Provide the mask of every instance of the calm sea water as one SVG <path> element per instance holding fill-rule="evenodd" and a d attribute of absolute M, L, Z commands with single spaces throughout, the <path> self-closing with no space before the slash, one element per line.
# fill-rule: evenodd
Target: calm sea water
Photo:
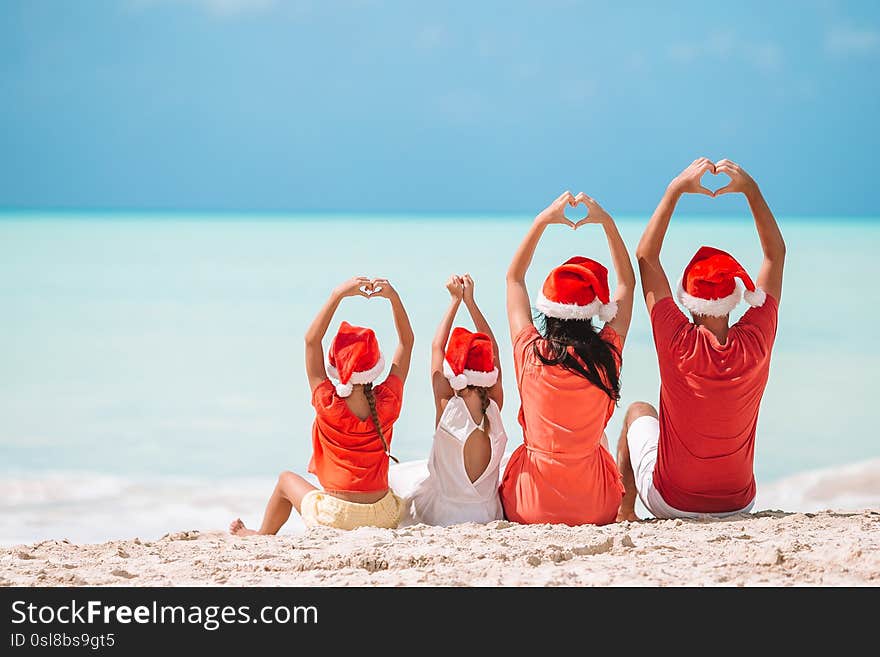
<path fill-rule="evenodd" d="M 255 519 L 279 469 L 305 470 L 310 450 L 311 407 L 303 365 L 302 334 L 334 284 L 354 274 L 387 277 L 397 284 L 418 336 L 402 416 L 396 427 L 394 451 L 402 460 L 426 458 L 432 434 L 433 407 L 428 379 L 429 341 L 448 299 L 442 284 L 451 272 L 469 272 L 475 277 L 477 298 L 500 339 L 504 369 L 513 372 L 504 309 L 504 271 L 530 220 L 526 217 L 217 216 L 65 215 L 6 214 L 0 217 L 0 510 L 0 543 L 64 534 L 77 539 L 157 533 L 179 528 L 173 522 L 215 527 L 233 511 Z M 874 281 L 880 279 L 880 220 L 781 218 L 789 253 L 773 367 L 760 418 L 755 471 L 761 483 L 820 468 L 880 457 L 873 415 L 880 388 Z M 674 279 L 697 247 L 705 243 L 730 250 L 756 276 L 761 255 L 752 220 L 745 216 L 720 219 L 674 218 L 664 251 L 664 265 Z M 657 402 L 658 374 L 646 313 L 639 299 L 624 354 L 622 406 L 639 399 Z M 591 225 L 578 230 L 552 227 L 539 247 L 528 281 L 533 295 L 549 268 L 577 253 L 611 264 L 601 229 Z M 344 302 L 330 331 L 343 319 L 374 327 L 386 352 L 394 348 L 394 333 L 387 301 L 356 298 Z M 512 448 L 521 440 L 516 420 L 518 397 L 509 375 L 504 415 Z M 630 217 L 618 222 L 632 251 L 647 217 Z M 622 416 L 618 410 L 607 431 L 615 444 Z"/>

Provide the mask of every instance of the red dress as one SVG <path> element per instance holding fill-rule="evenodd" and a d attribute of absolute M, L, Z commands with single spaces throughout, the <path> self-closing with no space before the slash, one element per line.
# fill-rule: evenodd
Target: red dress
<path fill-rule="evenodd" d="M 505 514 L 508 519 L 519 523 L 607 524 L 615 521 L 624 490 L 619 471 L 612 456 L 600 443 L 607 423 L 614 411 L 615 404 L 604 392 L 581 376 L 562 367 L 544 365 L 533 352 L 533 344 L 543 349 L 546 343 L 534 326 L 528 326 L 514 340 L 514 360 L 518 387 L 522 403 L 519 415 L 524 441 L 513 453 L 505 471 L 500 490 Z M 599 336 L 620 349 L 620 338 L 613 329 L 606 325 Z"/>

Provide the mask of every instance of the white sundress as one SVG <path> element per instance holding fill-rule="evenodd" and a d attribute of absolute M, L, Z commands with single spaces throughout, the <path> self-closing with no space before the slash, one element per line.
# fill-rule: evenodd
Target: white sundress
<path fill-rule="evenodd" d="M 421 481 L 410 497 L 409 513 L 413 522 L 444 526 L 467 522 L 484 523 L 503 518 L 503 511 L 498 490 L 500 466 L 504 455 L 507 439 L 499 409 L 495 401 L 491 400 L 482 423 L 478 424 L 474 421 L 463 399 L 455 394 L 448 402 L 437 425 L 428 464 L 428 477 Z M 485 470 L 474 483 L 470 481 L 465 468 L 463 451 L 465 443 L 474 430 L 482 428 L 487 418 L 489 422 L 488 433 L 491 449 L 491 457 Z"/>

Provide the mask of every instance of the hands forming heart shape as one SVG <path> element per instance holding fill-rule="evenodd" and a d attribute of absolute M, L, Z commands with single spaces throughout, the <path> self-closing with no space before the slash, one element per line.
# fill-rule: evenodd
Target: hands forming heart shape
<path fill-rule="evenodd" d="M 733 162 L 727 159 L 719 160 L 716 164 L 707 158 L 703 157 L 697 159 L 672 181 L 670 188 L 679 193 L 700 193 L 714 198 L 724 194 L 739 192 L 746 193 L 757 184 L 743 169 Z M 702 182 L 703 178 L 710 174 L 714 176 L 725 175 L 731 180 L 725 185 L 715 190 L 708 189 Z"/>
<path fill-rule="evenodd" d="M 396 292 L 388 280 L 384 278 L 376 278 L 372 279 L 364 276 L 356 276 L 340 284 L 335 290 L 335 294 L 341 297 L 362 296 L 366 298 L 372 298 L 377 297 L 390 299 Z"/>
<path fill-rule="evenodd" d="M 388 280 L 384 278 L 377 278 L 371 279 L 367 277 L 359 276 L 347 281 L 339 286 L 338 291 L 344 296 L 362 296 L 366 298 L 389 298 L 395 291 Z"/>
<path fill-rule="evenodd" d="M 373 279 L 364 281 L 358 286 L 358 290 L 361 295 L 367 298 L 382 296 L 383 289 L 388 283 L 386 279 Z"/>
<path fill-rule="evenodd" d="M 571 218 L 567 215 L 564 216 L 572 226 L 573 229 L 577 229 L 579 226 L 590 223 L 590 208 L 587 203 L 586 196 L 582 191 L 576 196 L 574 197 L 574 201 L 569 201 L 567 205 L 564 209 L 572 208 L 576 209 L 580 204 L 586 207 L 586 213 L 583 217 L 577 218 Z"/>
<path fill-rule="evenodd" d="M 676 194 L 691 193 L 699 193 L 715 198 L 724 194 L 740 192 L 748 195 L 757 190 L 757 185 L 750 175 L 738 165 L 727 158 L 714 162 L 702 156 L 696 160 L 671 182 L 668 189 Z M 576 196 L 567 190 L 537 216 L 536 221 L 545 226 L 551 224 L 563 224 L 575 229 L 583 225 L 593 223 L 607 225 L 614 222 L 604 209 L 592 198 L 581 192 Z M 702 179 L 709 174 L 714 176 L 723 175 L 729 177 L 729 182 L 718 189 L 712 190 L 702 184 Z M 581 204 L 585 205 L 588 213 L 582 218 L 575 220 L 566 216 L 565 210 L 570 207 L 576 207 Z"/>
<path fill-rule="evenodd" d="M 567 190 L 539 215 L 539 220 L 547 224 L 554 223 L 567 225 L 574 229 L 586 224 L 604 224 L 612 219 L 605 211 L 593 198 L 580 191 L 576 196 Z M 587 213 L 584 217 L 576 220 L 571 219 L 565 215 L 565 210 L 569 207 L 573 208 L 582 204 L 586 207 Z"/>

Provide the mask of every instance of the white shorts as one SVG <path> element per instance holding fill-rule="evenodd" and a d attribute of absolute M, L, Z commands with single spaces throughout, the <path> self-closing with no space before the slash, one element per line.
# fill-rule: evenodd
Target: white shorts
<path fill-rule="evenodd" d="M 733 512 L 705 513 L 683 511 L 668 505 L 654 486 L 653 477 L 658 451 L 660 428 L 658 419 L 652 416 L 641 416 L 631 423 L 627 433 L 627 442 L 638 495 L 642 502 L 651 514 L 660 519 L 683 518 L 693 519 L 713 517 L 717 518 L 731 516 L 740 513 L 748 513 L 754 505 L 754 500 L 745 508 Z"/>

